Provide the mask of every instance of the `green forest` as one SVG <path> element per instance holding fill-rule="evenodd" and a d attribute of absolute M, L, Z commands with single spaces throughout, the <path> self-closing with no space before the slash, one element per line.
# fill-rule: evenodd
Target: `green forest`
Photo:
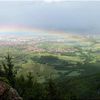
<path fill-rule="evenodd" d="M 24 52 L 20 50 L 16 47 L 11 48 L 8 53 L 1 53 L 0 62 L 0 81 L 4 81 L 5 82 L 17 90 L 19 94 L 23 99 L 24 100 L 100 100 L 100 56 L 98 50 L 99 49 L 95 49 L 92 47 L 96 45 L 94 44 L 84 48 L 79 46 L 78 46 L 76 51 L 73 53 L 64 53 L 64 52 L 59 54 L 55 53 L 41 52 L 43 53 L 28 52 Z M 0 52 L 4 52 L 2 49 L 3 48 L 4 51 L 5 47 L 2 47 Z"/>

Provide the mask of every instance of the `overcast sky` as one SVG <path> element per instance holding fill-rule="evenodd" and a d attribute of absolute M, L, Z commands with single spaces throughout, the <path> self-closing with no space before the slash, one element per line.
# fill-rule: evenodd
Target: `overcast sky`
<path fill-rule="evenodd" d="M 36 28 L 48 29 L 53 30 L 69 31 L 74 32 L 86 32 L 95 33 L 95 32 L 99 34 L 100 30 L 100 1 L 96 2 L 95 1 L 81 2 L 82 1 L 74 2 L 73 0 L 70 2 L 66 2 L 63 0 L 63 2 L 59 2 L 62 0 L 55 0 L 57 2 L 52 2 L 53 0 L 37 0 L 40 1 L 44 1 L 42 2 L 32 2 L 35 0 L 31 0 L 27 1 L 21 0 L 22 2 L 14 0 L 14 1 L 5 0 L 5 1 L 0 0 L 0 26 L 5 25 L 19 25 L 31 27 Z"/>

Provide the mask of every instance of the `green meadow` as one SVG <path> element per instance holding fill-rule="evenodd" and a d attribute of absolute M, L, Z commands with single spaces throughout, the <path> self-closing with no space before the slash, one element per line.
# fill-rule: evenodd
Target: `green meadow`
<path fill-rule="evenodd" d="M 25 100 L 100 100 L 99 96 L 100 78 L 100 42 L 98 37 L 91 37 L 93 38 L 78 36 L 72 36 L 68 38 L 67 38 L 63 41 L 58 41 L 59 39 L 58 37 L 56 41 L 45 41 L 45 40 L 37 42 L 35 45 L 32 40 L 27 42 L 30 44 L 25 43 L 28 45 L 23 44 L 21 45 L 1 45 L 0 48 L 0 76 L 1 74 L 0 80 L 2 80 L 6 82 L 16 89 L 20 95 Z"/>
<path fill-rule="evenodd" d="M 61 42 L 46 42 L 44 41 L 37 44 L 37 47 L 43 49 L 45 49 L 45 51 L 41 52 L 28 51 L 24 49 L 23 50 L 23 45 L 19 46 L 1 46 L 0 49 L 1 61 L 2 59 L 2 57 L 6 55 L 8 52 L 14 57 L 14 61 L 17 69 L 18 69 L 18 76 L 22 74 L 25 75 L 29 72 L 31 72 L 36 75 L 40 80 L 40 77 L 44 78 L 45 77 L 49 77 L 52 73 L 57 77 L 64 76 L 62 77 L 71 76 L 77 76 L 82 75 L 80 76 L 97 73 L 100 71 L 100 66 L 99 68 L 100 63 L 99 58 L 100 60 L 100 49 L 99 38 L 95 37 L 96 38 L 80 37 L 76 36 L 71 36 L 71 38 L 65 41 Z M 87 64 L 84 66 L 85 63 L 89 63 Z"/>

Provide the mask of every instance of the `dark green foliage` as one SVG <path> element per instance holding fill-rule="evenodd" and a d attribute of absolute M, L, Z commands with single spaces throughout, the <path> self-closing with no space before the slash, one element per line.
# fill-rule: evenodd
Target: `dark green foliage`
<path fill-rule="evenodd" d="M 59 78 L 55 80 L 51 79 L 45 81 L 47 82 L 43 83 L 38 83 L 37 80 L 34 80 L 34 76 L 33 78 L 31 74 L 28 74 L 28 76 L 26 80 L 23 76 L 20 76 L 18 79 L 17 77 L 16 88 L 20 94 L 23 98 L 25 100 L 100 100 L 99 96 L 100 94 L 100 78 L 99 80 L 100 74 L 88 76 L 80 77 L 73 77 L 61 78 L 61 79 Z"/>
<path fill-rule="evenodd" d="M 46 84 L 46 85 L 45 89 L 47 98 L 45 99 L 50 100 L 60 100 L 61 99 L 60 96 L 60 92 L 59 94 L 60 90 L 59 92 L 58 87 L 56 83 L 56 82 L 51 79 L 49 79 Z"/>
<path fill-rule="evenodd" d="M 16 88 L 21 96 L 22 96 L 24 100 L 61 100 L 60 97 L 60 92 L 59 94 L 60 91 L 58 89 L 57 84 L 55 84 L 55 81 L 51 80 L 53 79 L 50 79 L 44 83 L 38 83 L 37 80 L 35 80 L 33 76 L 32 77 L 31 73 L 28 73 L 28 75 L 26 79 L 25 80 L 24 76 L 21 75 L 18 79 L 17 77 L 16 86 Z"/>
<path fill-rule="evenodd" d="M 15 87 L 15 88 L 18 92 L 23 98 L 23 100 L 100 100 L 100 74 L 96 74 L 92 72 L 96 70 L 98 71 L 95 71 L 99 73 L 99 62 L 97 66 L 97 63 L 90 63 L 91 61 L 91 56 L 88 57 L 88 56 L 83 57 L 82 60 L 83 58 L 86 60 L 84 64 L 82 63 L 77 63 L 74 69 L 77 68 L 79 68 L 84 69 L 84 70 L 80 76 L 68 76 L 68 72 L 67 72 L 65 77 L 64 74 L 62 78 L 61 74 L 58 78 L 54 79 L 50 78 L 51 79 L 47 79 L 43 82 L 39 82 L 37 77 L 32 75 L 35 75 L 31 72 L 25 73 L 27 74 L 26 76 L 20 75 L 21 76 L 16 76 L 17 72 L 15 69 L 15 66 L 14 66 L 12 57 L 8 54 L 5 58 L 4 56 L 4 61 L 2 61 L 2 65 L 0 66 L 4 68 L 2 69 L 1 67 L 0 73 L 1 74 L 0 77 L 2 76 L 2 78 L 0 78 L 0 80 L 2 80 L 6 81 L 11 84 L 11 85 Z M 54 64 L 69 65 L 66 61 L 63 60 L 63 61 L 55 57 L 54 58 L 51 56 L 48 56 L 40 58 L 40 62 L 45 64 L 49 64 L 53 66 Z M 91 67 L 91 71 L 90 69 Z M 87 73 L 89 74 L 86 74 Z"/>
<path fill-rule="evenodd" d="M 43 96 L 43 90 L 42 85 L 39 84 L 34 78 L 31 73 L 28 73 L 27 78 L 23 78 L 25 77 L 21 75 L 18 79 L 17 77 L 16 86 L 16 88 L 20 94 L 23 98 L 25 100 L 43 100 L 44 96 L 43 98 L 44 94 Z"/>
<path fill-rule="evenodd" d="M 2 64 L 6 78 L 7 78 L 13 87 L 14 87 L 15 83 L 15 79 L 17 72 L 18 71 L 14 70 L 14 65 L 12 59 L 14 59 L 10 56 L 9 52 L 8 55 L 4 57 L 4 61 L 2 61 Z"/>

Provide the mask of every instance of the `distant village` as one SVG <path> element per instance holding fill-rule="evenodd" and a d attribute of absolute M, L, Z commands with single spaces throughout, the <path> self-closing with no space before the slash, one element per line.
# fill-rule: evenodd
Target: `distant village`
<path fill-rule="evenodd" d="M 39 44 L 48 43 L 55 44 L 59 44 L 57 45 L 62 44 L 66 42 L 66 39 L 62 38 L 58 38 L 50 37 L 47 38 L 47 35 L 46 37 L 44 36 L 37 36 L 39 37 L 35 36 L 36 37 L 30 36 L 23 36 L 9 35 L 10 36 L 1 35 L 0 38 L 0 46 L 20 46 L 20 48 L 22 48 L 24 50 L 35 52 L 49 52 L 53 53 L 51 52 L 55 53 L 59 53 L 70 52 L 74 52 L 77 50 L 74 48 L 65 48 L 59 47 L 53 48 L 47 47 L 49 48 L 38 47 Z"/>

